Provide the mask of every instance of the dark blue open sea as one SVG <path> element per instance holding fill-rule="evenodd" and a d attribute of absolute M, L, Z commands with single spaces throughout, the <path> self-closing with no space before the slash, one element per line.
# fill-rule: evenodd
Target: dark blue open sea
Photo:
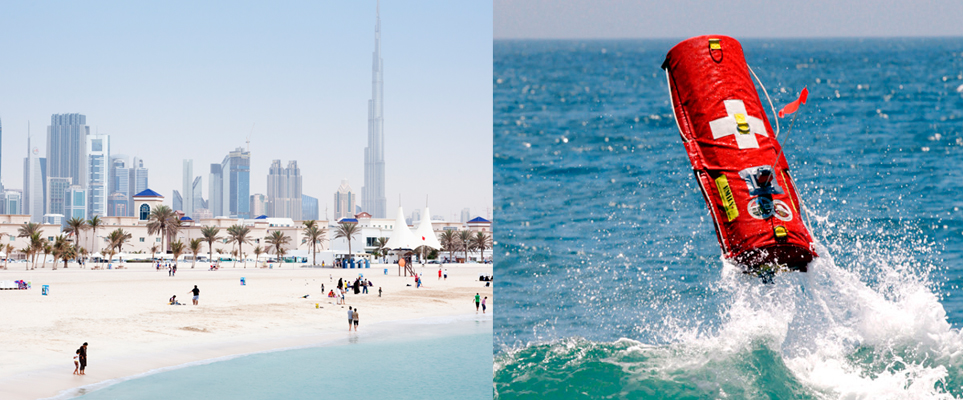
<path fill-rule="evenodd" d="M 496 41 L 494 48 L 494 172 L 499 310 L 495 322 L 494 386 L 497 398 L 729 399 L 904 399 L 963 398 L 963 92 L 963 39 L 798 40 L 742 40 L 747 59 L 780 108 L 807 86 L 811 94 L 788 136 L 785 118 L 780 139 L 811 218 L 820 256 L 807 273 L 779 274 L 774 285 L 765 285 L 724 263 L 708 212 L 693 176 L 671 111 L 662 60 L 675 41 Z"/>

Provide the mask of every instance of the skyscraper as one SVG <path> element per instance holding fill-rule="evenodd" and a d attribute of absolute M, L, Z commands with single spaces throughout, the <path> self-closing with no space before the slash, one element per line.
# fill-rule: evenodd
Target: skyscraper
<path fill-rule="evenodd" d="M 64 221 L 74 218 L 86 220 L 88 207 L 87 200 L 87 194 L 83 188 L 78 185 L 71 185 L 65 190 L 64 203 Z M 64 179 L 62 178 L 53 178 L 56 179 Z"/>
<path fill-rule="evenodd" d="M 302 220 L 306 221 L 311 220 L 319 220 L 319 206 L 318 199 L 311 196 L 305 195 L 302 194 Z"/>
<path fill-rule="evenodd" d="M 51 118 L 51 123 L 48 127 L 47 134 L 47 176 L 53 178 L 70 178 L 72 183 L 86 189 L 88 179 L 87 172 L 88 163 L 87 154 L 87 135 L 89 135 L 89 128 L 86 124 L 86 117 L 81 114 L 54 114 Z"/>
<path fill-rule="evenodd" d="M 87 189 L 88 199 L 87 204 L 88 208 L 87 213 L 88 216 L 107 216 L 107 204 L 109 188 L 109 184 L 108 180 L 109 176 L 110 146 L 109 135 L 103 134 L 87 135 L 88 173 L 88 184 Z"/>
<path fill-rule="evenodd" d="M 209 194 L 208 203 L 209 209 L 214 217 L 222 216 L 226 215 L 223 211 L 223 177 L 221 164 L 211 164 L 210 168 L 209 183 Z"/>
<path fill-rule="evenodd" d="M 23 214 L 22 207 L 22 194 L 19 190 L 13 189 L 9 189 L 5 191 L 4 200 L 4 209 L 6 214 L 19 215 Z"/>
<path fill-rule="evenodd" d="M 221 181 L 222 192 L 221 215 L 228 215 L 232 217 L 243 218 L 250 218 L 250 152 L 238 147 L 235 151 L 231 151 L 224 159 L 221 164 Z"/>
<path fill-rule="evenodd" d="M 172 209 L 176 211 L 182 211 L 184 210 L 183 201 L 182 195 L 176 190 L 173 190 L 172 197 Z"/>
<path fill-rule="evenodd" d="M 182 208 L 179 209 L 189 216 L 193 214 L 193 197 L 194 199 L 193 190 L 193 160 L 183 160 L 182 194 L 183 196 Z"/>
<path fill-rule="evenodd" d="M 45 215 L 50 215 L 48 214 L 67 216 L 67 207 L 70 203 L 68 197 L 68 190 L 72 186 L 76 186 L 81 193 L 84 189 L 78 185 L 72 185 L 72 178 L 68 177 L 52 177 L 48 176 L 46 183 L 47 188 L 46 191 Z"/>
<path fill-rule="evenodd" d="M 31 221 L 37 223 L 42 222 L 45 211 L 46 179 L 46 158 L 40 157 L 39 148 L 31 144 L 31 137 L 29 134 L 29 121 L 28 123 L 28 156 L 24 160 L 24 184 L 23 213 L 31 215 Z"/>
<path fill-rule="evenodd" d="M 352 192 L 347 180 L 342 180 L 342 182 L 334 196 L 335 207 L 333 219 L 336 221 L 342 218 L 353 218 L 356 204 L 356 195 Z"/>
<path fill-rule="evenodd" d="M 250 196 L 251 217 L 256 218 L 263 215 L 267 215 L 267 195 L 257 193 Z"/>
<path fill-rule="evenodd" d="M 267 178 L 267 216 L 272 217 L 291 218 L 297 221 L 302 219 L 302 203 L 301 199 L 302 181 L 299 168 L 296 161 L 289 161 L 287 168 L 281 168 L 281 160 L 273 160 Z"/>
<path fill-rule="evenodd" d="M 362 209 L 370 214 L 375 218 L 386 218 L 385 177 L 383 122 L 383 64 L 380 54 L 380 3 L 377 12 L 375 32 L 375 49 L 373 54 L 372 73 L 372 98 L 369 102 L 368 135 L 368 145 L 365 149 L 365 178 L 362 190 Z"/>
<path fill-rule="evenodd" d="M 111 157 L 111 170 L 109 179 L 108 216 L 131 216 L 129 212 L 132 193 L 130 185 L 131 174 L 127 162 L 127 156 L 117 155 Z"/>
<path fill-rule="evenodd" d="M 468 222 L 471 218 L 470 212 L 470 208 L 464 208 L 461 212 L 461 216 L 460 222 L 464 223 Z"/>
<path fill-rule="evenodd" d="M 144 167 L 143 160 L 135 156 L 129 170 L 130 177 L 129 180 L 130 189 L 129 198 L 129 206 L 128 208 L 133 216 L 134 204 L 133 196 L 143 191 L 148 189 L 148 169 Z"/>
<path fill-rule="evenodd" d="M 202 187 L 202 176 L 198 176 L 194 178 L 192 185 L 192 192 L 193 198 L 192 205 L 192 209 L 196 210 L 202 208 L 206 209 L 207 206 L 203 199 L 202 194 L 203 194 Z"/>

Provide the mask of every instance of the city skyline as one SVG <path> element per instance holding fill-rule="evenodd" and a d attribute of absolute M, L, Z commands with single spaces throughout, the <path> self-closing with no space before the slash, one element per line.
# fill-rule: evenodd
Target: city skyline
<path fill-rule="evenodd" d="M 376 1 L 345 4 L 302 3 L 238 7 L 225 14 L 223 8 L 200 4 L 191 14 L 177 11 L 185 6 L 163 7 L 97 3 L 51 7 L 28 4 L 12 5 L 7 15 L 18 15 L 0 26 L 0 54 L 7 60 L 31 60 L 0 65 L 0 115 L 3 119 L 2 181 L 6 188 L 21 189 L 27 121 L 31 121 L 38 132 L 52 114 L 79 113 L 86 115 L 91 134 L 110 134 L 111 152 L 139 156 L 151 170 L 150 188 L 163 193 L 183 188 L 181 159 L 194 159 L 194 175 L 204 177 L 210 164 L 250 140 L 252 180 L 249 193 L 266 193 L 266 174 L 273 159 L 297 160 L 304 176 L 304 193 L 319 198 L 319 210 L 332 209 L 331 196 L 343 178 L 363 186 L 364 152 L 372 91 L 372 23 L 376 16 Z M 399 204 L 408 209 L 423 207 L 426 195 L 435 211 L 448 216 L 468 206 L 482 216 L 491 205 L 491 6 L 483 4 L 381 3 L 381 55 L 389 64 L 384 68 L 384 123 L 390 134 L 385 136 L 386 206 L 389 218 Z M 52 60 L 64 57 L 93 61 L 65 66 Z M 45 154 L 47 145 L 35 137 L 34 144 Z M 48 54 L 51 46 L 62 49 L 59 55 Z"/>

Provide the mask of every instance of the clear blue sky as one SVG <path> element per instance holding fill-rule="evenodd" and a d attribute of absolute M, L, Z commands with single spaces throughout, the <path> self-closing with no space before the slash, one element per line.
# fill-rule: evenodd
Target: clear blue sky
<path fill-rule="evenodd" d="M 963 36 L 963 0 L 796 0 L 792 1 L 756 0 L 691 0 L 669 1 L 607 0 L 494 0 L 494 38 L 499 39 L 526 38 L 684 38 L 706 34 L 722 34 L 740 38 L 872 37 L 914 36 Z"/>
<path fill-rule="evenodd" d="M 272 159 L 298 160 L 304 179 L 304 193 L 318 198 L 322 215 L 343 178 L 360 194 L 363 183 L 363 155 L 367 134 L 367 102 L 371 95 L 371 60 L 374 41 L 375 1 L 240 2 L 7 2 L 0 14 L 0 116 L 3 126 L 2 181 L 8 188 L 22 188 L 22 160 L 26 153 L 27 120 L 42 152 L 51 113 L 83 113 L 92 130 L 111 135 L 113 153 L 142 157 L 150 171 L 150 187 L 169 198 L 173 189 L 181 190 L 181 159 L 193 159 L 195 175 L 204 175 L 204 195 L 207 199 L 208 164 L 220 162 L 230 149 L 244 145 L 253 123 L 251 193 L 264 193 L 269 165 Z M 406 212 L 423 207 L 428 194 L 433 213 L 448 217 L 469 206 L 474 214 L 484 214 L 492 202 L 492 2 L 480 1 L 386 1 L 381 4 L 385 129 L 388 212 L 394 218 L 400 193 Z"/>

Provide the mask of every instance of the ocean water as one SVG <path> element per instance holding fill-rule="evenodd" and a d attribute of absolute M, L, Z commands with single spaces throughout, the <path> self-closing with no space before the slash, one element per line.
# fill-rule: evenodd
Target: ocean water
<path fill-rule="evenodd" d="M 494 171 L 499 309 L 494 328 L 494 387 L 497 398 L 830 399 L 963 398 L 963 98 L 963 39 L 942 39 L 804 40 L 742 40 L 746 57 L 779 107 L 793 100 L 805 85 L 811 92 L 790 133 L 784 118 L 780 140 L 812 222 L 820 256 L 806 273 L 778 274 L 774 285 L 766 285 L 725 263 L 706 207 L 692 173 L 670 108 L 662 60 L 675 41 L 496 41 L 494 49 Z"/>
<path fill-rule="evenodd" d="M 372 334 L 359 333 L 321 346 L 252 354 L 221 361 L 184 367 L 125 380 L 103 388 L 84 388 L 82 392 L 98 389 L 74 398 L 83 400 L 120 399 L 142 400 L 184 398 L 215 399 L 317 399 L 321 398 L 360 399 L 385 398 L 400 399 L 448 398 L 471 399 L 488 399 L 492 398 L 491 371 L 492 318 L 479 318 L 446 323 L 394 324 Z"/>

